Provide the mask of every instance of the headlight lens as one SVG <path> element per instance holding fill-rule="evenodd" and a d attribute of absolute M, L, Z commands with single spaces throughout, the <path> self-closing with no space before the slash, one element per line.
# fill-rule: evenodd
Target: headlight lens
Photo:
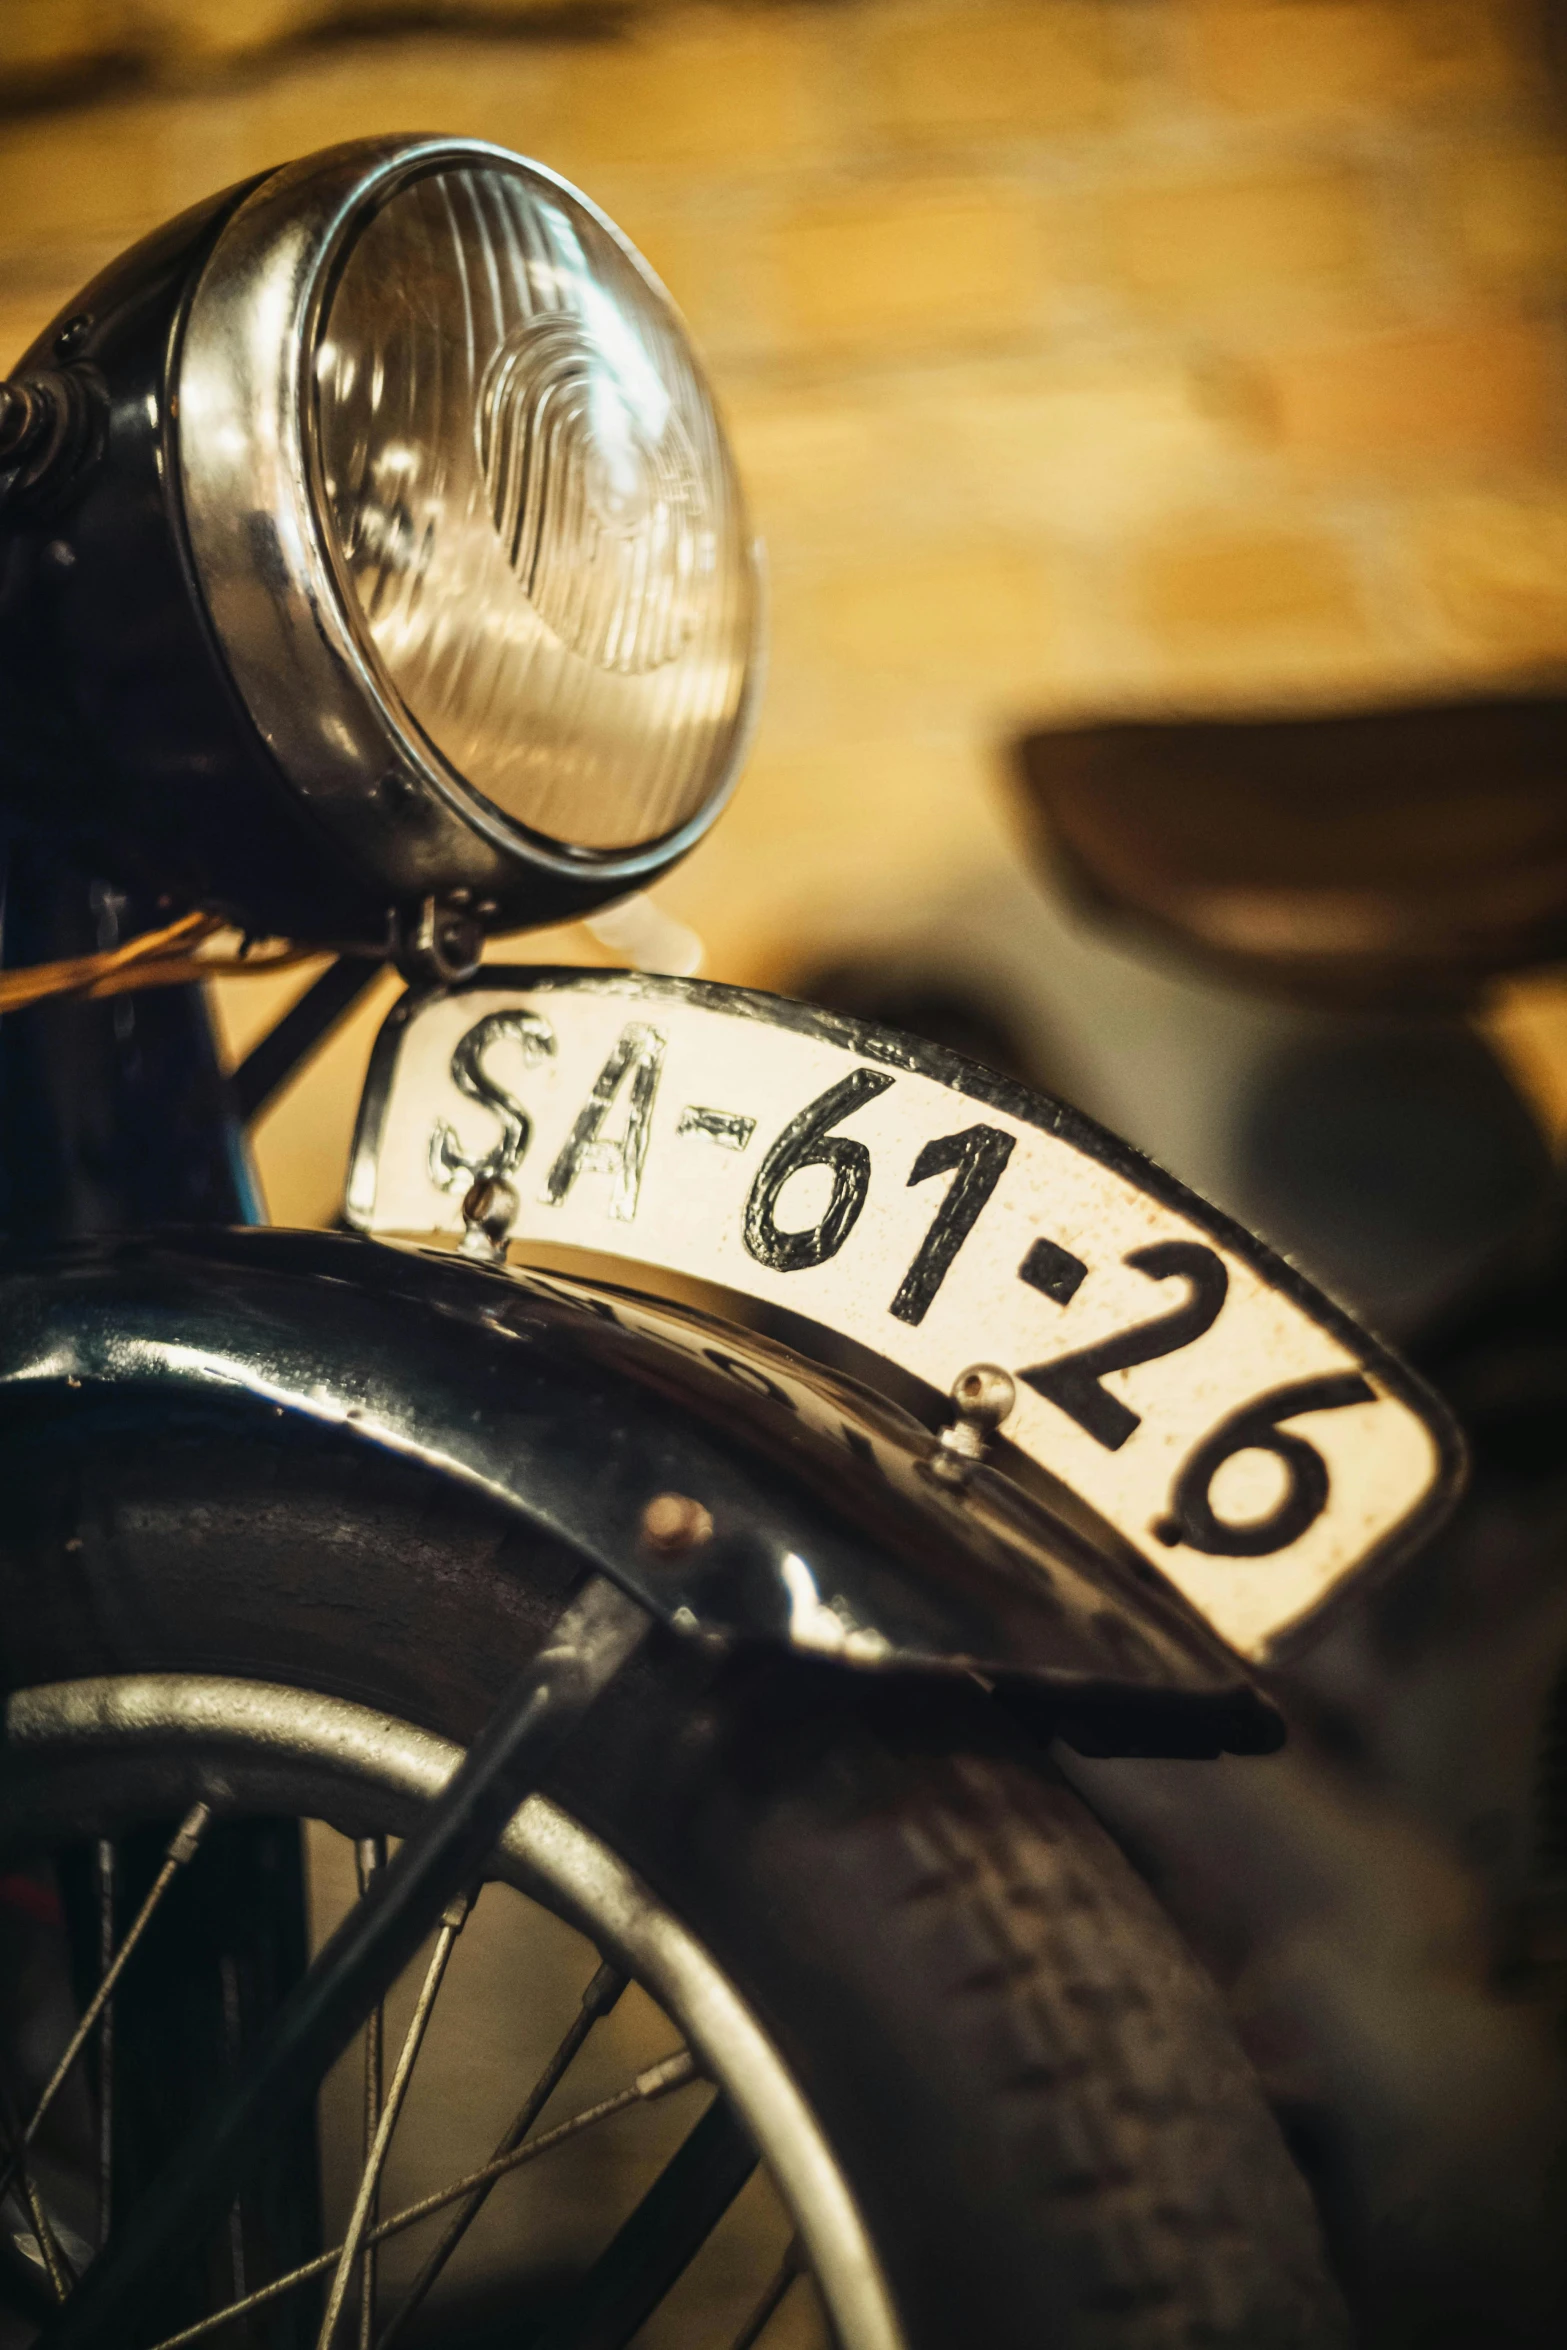
<path fill-rule="evenodd" d="M 393 191 L 350 244 L 324 314 L 315 367 L 322 496 L 338 568 L 395 697 L 446 764 L 505 816 L 556 843 L 610 852 L 675 832 L 703 807 L 732 761 L 754 628 L 752 572 L 741 499 L 710 397 L 671 305 L 598 217 L 561 184 L 519 163 L 504 171 L 489 162 L 432 172 Z"/>

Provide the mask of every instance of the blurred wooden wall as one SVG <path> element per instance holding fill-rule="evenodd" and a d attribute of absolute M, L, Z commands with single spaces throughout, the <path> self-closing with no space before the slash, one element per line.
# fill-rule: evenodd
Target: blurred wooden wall
<path fill-rule="evenodd" d="M 907 918 L 920 893 L 1013 854 L 997 763 L 1011 736 L 1058 713 L 1322 702 L 1560 676 L 1567 655 L 1567 153 L 1543 14 L 1526 0 L 874 0 L 703 8 L 464 7 L 378 8 L 372 26 L 307 0 L 4 0 L 0 8 L 0 336 L 8 359 L 113 249 L 213 186 L 331 140 L 396 127 L 473 132 L 536 155 L 581 182 L 642 244 L 686 310 L 719 385 L 772 562 L 773 654 L 766 710 L 747 781 L 720 829 L 659 896 L 706 939 L 710 972 L 764 984 Z M 316 1218 L 333 1205 L 360 1033 L 270 1125 L 265 1156 L 276 1210 Z"/>

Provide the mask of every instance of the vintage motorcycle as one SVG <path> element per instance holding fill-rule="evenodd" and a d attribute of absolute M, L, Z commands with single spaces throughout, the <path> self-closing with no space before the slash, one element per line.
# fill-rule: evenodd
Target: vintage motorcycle
<path fill-rule="evenodd" d="M 0 1584 L 4 1613 L 0 2339 L 48 2344 L 653 2343 L 667 2301 L 760 2165 L 783 2210 L 774 2273 L 746 2285 L 734 2344 L 830 2337 L 846 2350 L 1323 2343 L 1343 2336 L 1308 2197 L 1206 1982 L 1121 1854 L 1051 1766 L 1052 1738 L 1090 1755 L 1260 1754 L 1281 1732 L 1255 1671 L 1442 1517 L 1460 1474 L 1452 1426 L 1418 1381 L 1263 1246 L 1078 1115 L 941 1050 L 800 1004 L 649 974 L 482 964 L 485 938 L 602 906 L 664 872 L 714 821 L 741 761 L 755 689 L 761 595 L 740 492 L 712 400 L 668 298 L 605 218 L 548 170 L 476 142 L 406 137 L 338 147 L 215 196 L 114 263 L 25 356 L 0 395 L 0 665 L 8 842 L 0 1035 Z M 499 2141 L 423 2199 L 387 2210 L 399 2117 L 452 1948 L 486 1883 L 542 1904 L 594 1945 L 582 1997 Z M 390 959 L 408 980 L 371 1063 L 339 1233 L 260 1230 L 242 1128 Z M 556 2273 L 519 2248 L 489 2333 L 462 2303 L 460 2243 L 511 2173 L 667 2098 L 698 2117 L 593 2209 Z M 229 1078 L 219 1072 L 194 951 L 223 924 L 337 959 Z M 324 2241 L 313 2101 L 350 2046 L 364 2049 L 365 2147 L 341 2229 Z M 568 2076 L 631 1982 L 675 2028 L 668 2052 L 585 2104 Z M 363 1895 L 309 1955 L 300 1822 L 355 1839 Z M 387 2080 L 386 2000 L 417 1959 L 417 1999 Z"/>

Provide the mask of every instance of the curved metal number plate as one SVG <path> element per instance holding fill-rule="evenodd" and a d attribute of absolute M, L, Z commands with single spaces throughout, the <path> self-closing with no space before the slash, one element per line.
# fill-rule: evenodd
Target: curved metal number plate
<path fill-rule="evenodd" d="M 351 1223 L 371 1233 L 435 1237 L 462 1233 L 461 1199 L 477 1172 L 506 1176 L 522 1201 L 514 1239 L 572 1245 L 697 1277 L 784 1307 L 877 1352 L 944 1393 L 967 1364 L 992 1359 L 1015 1372 L 1019 1403 L 1004 1433 L 1134 1543 L 1238 1649 L 1259 1657 L 1357 1568 L 1429 1529 L 1458 1485 L 1459 1448 L 1443 1410 L 1398 1363 L 1264 1247 L 1081 1116 L 941 1050 L 788 1002 L 699 982 L 595 971 L 486 969 L 461 989 L 401 1002 L 380 1035 L 361 1113 L 347 1204 Z"/>

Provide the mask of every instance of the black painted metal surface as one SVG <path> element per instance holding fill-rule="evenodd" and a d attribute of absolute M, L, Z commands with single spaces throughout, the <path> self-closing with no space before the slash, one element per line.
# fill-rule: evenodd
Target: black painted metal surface
<path fill-rule="evenodd" d="M 987 1468 L 956 1494 L 922 1475 L 930 1437 L 911 1417 L 743 1332 L 722 1327 L 722 1344 L 692 1345 L 621 1323 L 612 1292 L 552 1289 L 456 1258 L 335 1235 L 230 1232 L 158 1236 L 11 1259 L 0 1273 L 0 1435 L 15 1479 L 29 1477 L 28 1426 L 46 1427 L 54 1477 L 65 1449 L 89 1457 L 102 1431 L 144 1425 L 148 1445 L 179 1446 L 219 1420 L 304 1449 L 330 1430 L 336 1440 L 415 1463 L 496 1505 L 547 1547 L 611 1577 L 679 1635 L 786 1645 L 855 1669 L 978 1672 L 1047 1707 L 1055 1724 L 1096 1752 L 1266 1751 L 1278 1742 L 1277 1718 L 1234 1656 L 1166 1584 L 1105 1534 L 1101 1545 Z M 688 1496 L 712 1517 L 712 1536 L 673 1556 L 649 1545 L 642 1522 L 649 1501 L 668 1492 Z M 830 1425 L 805 1423 L 775 1374 L 783 1359 L 815 1383 Z"/>
<path fill-rule="evenodd" d="M 207 1005 L 200 987 L 175 985 L 93 1002 L 71 997 L 40 1002 L 0 1019 L 0 1230 L 15 1239 L 63 1239 L 172 1223 L 225 1225 L 260 1221 L 261 1208 L 230 1091 L 220 1071 Z M 36 842 L 19 841 L 4 861 L 3 963 L 12 969 L 113 948 L 160 919 L 151 905 L 137 906 L 107 883 Z"/>
<path fill-rule="evenodd" d="M 624 2350 L 704 2246 L 757 2167 L 757 2153 L 721 2094 L 712 2104 L 592 2267 L 572 2286 L 529 2350 Z"/>
<path fill-rule="evenodd" d="M 167 448 L 167 373 L 184 306 L 214 237 L 246 191 L 242 186 L 207 201 L 142 241 L 96 278 L 18 363 L 24 371 L 68 363 L 92 374 L 104 409 L 101 459 L 52 503 L 9 518 L 0 539 L 0 805 L 6 818 L 132 891 L 231 908 L 280 933 L 334 936 L 334 925 L 378 937 L 384 925 L 384 902 L 344 873 L 325 836 L 307 822 L 234 696 L 188 572 Z"/>
<path fill-rule="evenodd" d="M 255 1119 L 303 1068 L 379 978 L 383 967 L 378 960 L 338 956 L 236 1066 L 229 1081 L 238 1115 L 247 1123 Z"/>

